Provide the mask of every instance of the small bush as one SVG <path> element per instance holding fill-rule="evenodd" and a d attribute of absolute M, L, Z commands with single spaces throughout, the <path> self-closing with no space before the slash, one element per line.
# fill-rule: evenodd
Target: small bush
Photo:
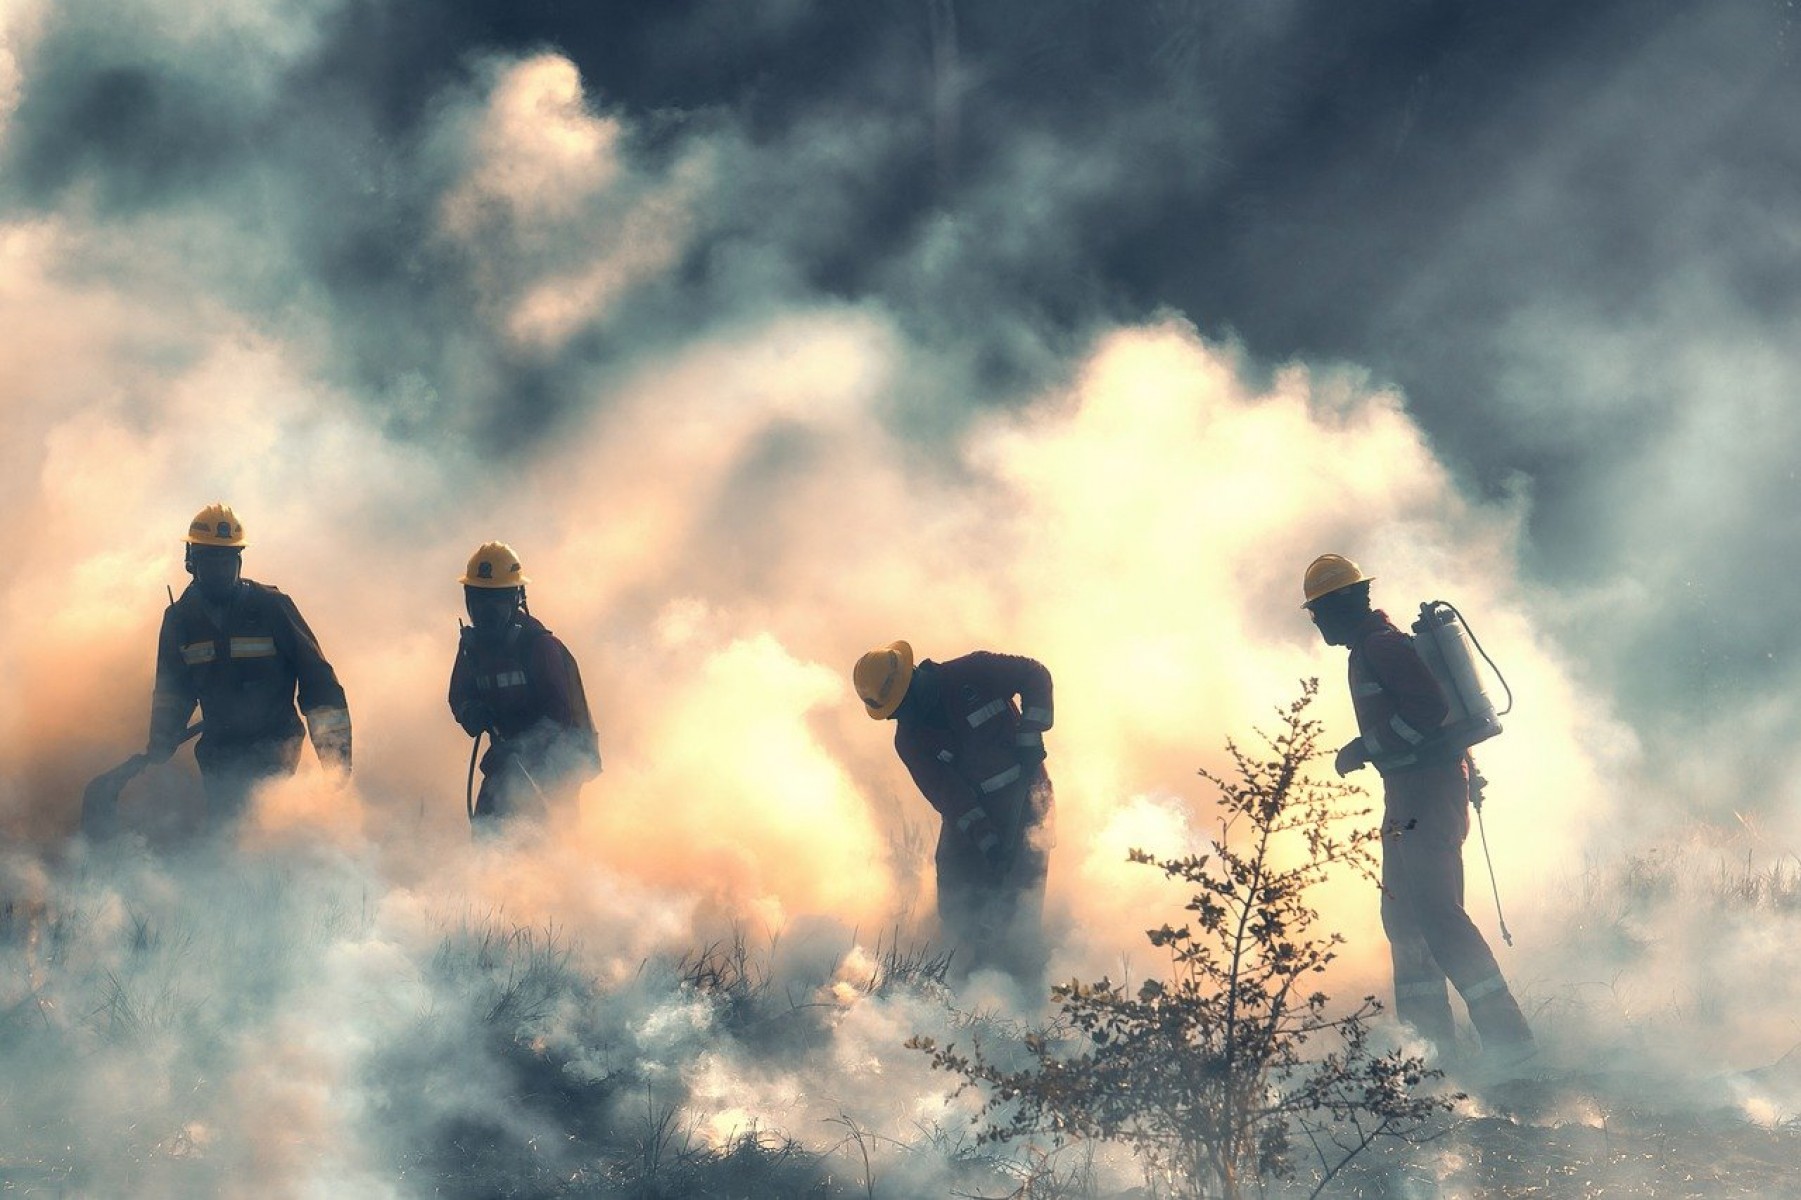
<path fill-rule="evenodd" d="M 1313 981 L 1335 958 L 1341 935 L 1320 932 L 1307 893 L 1337 869 L 1374 875 L 1374 822 L 1361 821 L 1354 833 L 1337 834 L 1344 821 L 1369 815 L 1349 807 L 1355 788 L 1307 777 L 1306 766 L 1320 756 L 1321 723 L 1306 716 L 1318 683 L 1308 679 L 1274 735 L 1261 734 L 1270 754 L 1254 757 L 1228 741 L 1235 778 L 1200 772 L 1219 791 L 1220 829 L 1212 853 L 1165 860 L 1135 849 L 1130 857 L 1191 888 L 1187 923 L 1147 931 L 1150 942 L 1169 953 L 1170 973 L 1129 991 L 1107 980 L 1056 986 L 1057 1034 L 1038 1032 L 1024 1039 L 1030 1065 L 1012 1070 L 986 1056 L 978 1039 L 968 1054 L 921 1037 L 909 1042 L 968 1087 L 984 1089 L 982 1140 L 997 1141 L 1049 1132 L 1056 1145 L 1074 1139 L 1120 1140 L 1140 1155 L 1156 1193 L 1178 1197 L 1240 1197 L 1254 1183 L 1295 1178 L 1297 1147 L 1303 1141 L 1317 1164 L 1317 1189 L 1378 1138 L 1407 1135 L 1459 1097 L 1422 1097 L 1415 1090 L 1433 1075 L 1417 1057 L 1372 1048 L 1368 1023 L 1381 1007 L 1372 996 L 1336 1015 Z"/>

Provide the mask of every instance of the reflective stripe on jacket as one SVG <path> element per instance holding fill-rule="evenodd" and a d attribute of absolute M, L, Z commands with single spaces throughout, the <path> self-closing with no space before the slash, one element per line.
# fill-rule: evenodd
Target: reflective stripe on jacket
<path fill-rule="evenodd" d="M 529 613 L 520 613 L 503 638 L 490 643 L 468 630 L 461 640 L 449 684 L 448 699 L 453 716 L 460 714 L 466 705 L 479 700 L 494 713 L 495 732 L 503 742 L 512 742 L 529 757 L 528 770 L 546 769 L 590 779 L 600 768 L 597 736 L 576 660 L 564 644 Z"/>
<path fill-rule="evenodd" d="M 949 822 L 966 823 L 978 807 L 1004 828 L 1032 785 L 1047 777 L 1042 764 L 1021 765 L 1021 746 L 1041 744 L 1043 732 L 1053 724 L 1052 676 L 1041 663 L 1026 657 L 979 651 L 933 666 L 937 672 L 941 712 L 937 722 L 897 721 L 894 747 L 927 801 Z"/>
<path fill-rule="evenodd" d="M 1412 639 L 1394 626 L 1385 613 L 1377 609 L 1352 636 L 1348 670 L 1351 695 L 1365 752 L 1380 772 L 1403 770 L 1442 759 L 1434 740 L 1450 709 L 1439 686 L 1412 643 Z"/>
<path fill-rule="evenodd" d="M 226 608 L 211 611 L 192 584 L 165 612 L 159 638 L 149 738 L 150 747 L 174 746 L 198 704 L 206 726 L 195 752 L 203 767 L 234 747 L 299 739 L 302 733 L 300 710 L 330 735 L 331 751 L 348 757 L 349 715 L 343 688 L 293 601 L 274 587 L 243 579 Z"/>

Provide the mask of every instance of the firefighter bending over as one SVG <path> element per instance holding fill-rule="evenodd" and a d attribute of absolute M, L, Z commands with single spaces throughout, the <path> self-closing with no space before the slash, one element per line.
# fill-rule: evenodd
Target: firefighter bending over
<path fill-rule="evenodd" d="M 1455 1032 L 1446 979 L 1461 994 L 1489 1061 L 1505 1067 L 1533 1054 L 1533 1036 L 1490 948 L 1464 908 L 1462 846 L 1469 832 L 1469 754 L 1437 734 L 1450 709 L 1442 690 L 1408 636 L 1370 603 L 1370 579 L 1350 560 L 1327 553 L 1310 564 L 1304 576 L 1305 606 L 1326 643 L 1349 649 L 1349 683 L 1360 734 L 1339 750 L 1335 765 L 1339 775 L 1374 765 L 1384 785 L 1381 918 L 1393 961 L 1396 1014 L 1448 1055 L 1455 1051 Z"/>
<path fill-rule="evenodd" d="M 853 669 L 854 684 L 870 718 L 896 720 L 895 749 L 920 790 L 942 819 L 935 855 L 938 915 L 946 937 L 960 950 L 964 969 L 1001 968 L 1032 990 L 1041 987 L 1046 955 L 1041 925 L 1053 799 L 1043 736 L 1053 722 L 1052 678 L 1045 666 L 1030 658 L 979 651 L 941 663 L 927 659 L 916 664 L 910 644 L 898 641 L 864 654 Z"/>
<path fill-rule="evenodd" d="M 470 626 L 463 628 L 449 686 L 449 705 L 456 720 L 472 738 L 487 732 L 493 742 L 481 759 L 482 783 L 470 816 L 478 823 L 521 814 L 544 815 L 549 804 L 567 800 L 601 770 L 597 736 L 574 655 L 526 608 L 525 578 L 519 558 L 506 544 L 492 541 L 475 550 L 461 579 Z"/>
<path fill-rule="evenodd" d="M 196 514 L 185 538 L 185 567 L 194 580 L 166 610 L 159 634 L 155 685 L 146 755 L 153 762 L 167 761 L 178 746 L 197 704 L 205 725 L 194 753 L 202 775 L 210 830 L 224 832 L 241 817 L 257 783 L 294 772 L 298 763 L 302 736 L 301 713 L 319 761 L 329 772 L 348 773 L 351 765 L 351 724 L 344 691 L 315 637 L 292 600 L 276 588 L 240 577 L 245 530 L 229 506 L 213 503 Z"/>

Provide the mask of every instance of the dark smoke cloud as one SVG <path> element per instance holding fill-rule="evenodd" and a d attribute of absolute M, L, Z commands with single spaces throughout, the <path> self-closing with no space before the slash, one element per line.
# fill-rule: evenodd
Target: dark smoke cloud
<path fill-rule="evenodd" d="M 18 6 L 0 196 L 15 216 L 84 214 L 119 241 L 88 240 L 64 268 L 118 279 L 155 251 L 268 331 L 308 344 L 319 368 L 397 439 L 522 463 L 610 398 L 636 362 L 698 329 L 740 325 L 777 304 L 823 299 L 874 306 L 939 353 L 944 369 L 901 385 L 895 419 L 929 444 L 1060 379 L 1095 330 L 1169 306 L 1242 340 L 1252 362 L 1349 360 L 1400 386 L 1431 441 L 1477 495 L 1528 499 L 1523 568 L 1546 587 L 1565 643 L 1659 747 L 1754 727 L 1753 745 L 1801 732 L 1780 697 L 1800 670 L 1786 567 L 1801 550 L 1788 455 L 1800 296 L 1788 197 L 1798 164 L 1787 126 L 1800 90 L 1794 13 L 1779 2 L 1444 5 L 985 3 L 562 4 L 325 1 L 286 8 L 172 6 L 156 17 L 100 2 Z M 546 51 L 574 65 L 567 103 L 618 121 L 617 177 L 540 236 L 544 213 L 488 213 L 446 236 L 446 209 L 471 174 L 469 127 L 504 63 Z M 616 266 L 607 295 L 532 342 L 494 312 L 574 245 Z M 1783 767 L 1722 781 L 1720 795 L 1769 791 Z"/>

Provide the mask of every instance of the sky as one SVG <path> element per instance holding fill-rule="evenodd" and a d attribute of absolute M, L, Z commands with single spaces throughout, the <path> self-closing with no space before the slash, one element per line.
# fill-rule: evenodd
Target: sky
<path fill-rule="evenodd" d="M 250 532 L 245 572 L 293 594 L 347 684 L 358 770 L 348 792 L 307 777 L 266 797 L 255 835 L 265 846 L 308 830 L 403 888 L 423 888 L 462 845 L 464 741 L 444 706 L 464 559 L 481 541 L 507 539 L 525 559 L 534 611 L 576 652 L 596 711 L 607 772 L 586 790 L 559 853 L 476 866 L 475 894 L 614 939 L 622 959 L 714 920 L 778 929 L 823 913 L 861 930 L 929 909 L 929 815 L 848 689 L 850 663 L 896 636 L 939 659 L 981 647 L 1035 655 L 1056 675 L 1059 720 L 1049 740 L 1060 807 L 1050 895 L 1067 971 L 1105 970 L 1137 935 L 1156 888 L 1123 863 L 1127 848 L 1201 846 L 1209 823 L 1197 778 L 1317 674 L 1328 728 L 1350 736 L 1341 662 L 1298 611 L 1302 569 L 1328 549 L 1361 561 L 1392 614 L 1444 597 L 1463 609 L 1518 697 L 1505 734 L 1483 752 L 1497 872 L 1524 931 L 1559 927 L 1558 889 L 1595 860 L 1684 837 L 1776 859 L 1798 845 L 1795 456 L 1801 359 L 1801 220 L 1793 210 L 1801 39 L 1791 2 L 1268 3 L 907 0 L 660 3 L 0 0 L 0 465 L 18 565 L 0 579 L 0 818 L 20 849 L 61 844 L 83 782 L 141 745 L 163 589 L 182 585 L 177 538 L 202 504 L 230 501 Z M 1343 892 L 1358 971 L 1381 976 L 1371 897 Z M 142 786 L 178 807 L 182 763 Z M 1552 981 L 1565 966 L 1549 953 L 1516 969 Z"/>

